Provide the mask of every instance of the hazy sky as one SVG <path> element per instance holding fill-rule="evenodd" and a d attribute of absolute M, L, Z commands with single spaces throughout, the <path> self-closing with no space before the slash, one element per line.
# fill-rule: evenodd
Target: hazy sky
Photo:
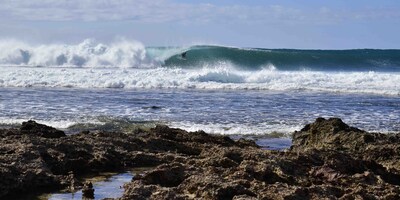
<path fill-rule="evenodd" d="M 310 48 L 333 49 L 362 48 L 400 48 L 400 0 L 334 0 L 330 1 L 300 0 L 287 1 L 261 0 L 248 1 L 242 0 L 223 0 L 217 1 L 195 0 L 191 1 L 175 0 L 6 0 L 0 0 L 0 39 L 7 39 L 11 38 L 36 43 L 78 43 L 87 38 L 92 38 L 102 42 L 110 41 L 120 37 L 137 40 L 147 45 L 153 46 L 203 44 L 215 44 L 244 47 L 285 48 Z"/>

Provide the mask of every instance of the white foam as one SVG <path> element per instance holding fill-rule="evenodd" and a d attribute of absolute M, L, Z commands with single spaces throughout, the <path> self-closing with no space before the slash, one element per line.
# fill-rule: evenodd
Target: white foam
<path fill-rule="evenodd" d="M 169 124 L 171 127 L 183 129 L 189 131 L 197 131 L 202 130 L 206 132 L 211 134 L 234 135 L 267 135 L 273 133 L 281 133 L 287 136 L 291 133 L 302 128 L 302 126 L 296 126 L 277 124 L 274 125 L 265 123 L 261 124 L 254 125 L 238 124 L 233 123 L 229 124 L 220 124 L 216 123 L 208 124 L 198 124 L 190 122 L 177 122 Z"/>
<path fill-rule="evenodd" d="M 185 89 L 187 88 L 206 89 L 239 89 L 262 90 L 290 91 L 294 90 L 317 91 L 345 93 L 362 93 L 386 95 L 400 95 L 400 73 L 368 72 L 324 72 L 302 71 L 279 71 L 272 69 L 265 69 L 258 71 L 238 71 L 231 67 L 211 67 L 199 69 L 163 68 L 162 67 L 147 69 L 95 68 L 48 68 L 8 67 L 2 66 L 0 69 L 0 87 L 64 87 L 87 88 L 177 88 Z"/>
<path fill-rule="evenodd" d="M 161 64 L 155 60 L 148 57 L 144 45 L 139 42 L 122 39 L 117 40 L 109 44 L 98 43 L 91 39 L 87 39 L 80 43 L 73 45 L 59 44 L 37 45 L 32 45 L 14 40 L 0 40 L 0 65 L 27 66 L 42 66 L 49 67 L 53 66 L 66 67 L 117 67 L 121 68 L 142 67 L 151 67 L 158 66 Z"/>
<path fill-rule="evenodd" d="M 33 120 L 37 122 L 38 123 L 47 125 L 55 128 L 62 129 L 66 129 L 74 125 L 84 123 L 99 124 L 103 124 L 103 123 L 96 121 L 82 121 L 82 120 L 78 122 L 79 121 L 69 120 L 64 120 L 50 119 L 46 120 L 28 119 L 19 119 L 5 118 L 1 117 L 0 120 L 0 125 L 19 125 L 23 123 L 21 122 L 25 122 L 29 120 Z"/>

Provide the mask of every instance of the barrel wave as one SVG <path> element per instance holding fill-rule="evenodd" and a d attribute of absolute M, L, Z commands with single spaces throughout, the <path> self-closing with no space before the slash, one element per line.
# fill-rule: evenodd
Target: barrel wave
<path fill-rule="evenodd" d="M 299 70 L 334 71 L 338 70 L 347 71 L 396 71 L 400 70 L 400 50 L 384 50 L 366 49 L 344 50 L 306 50 L 284 49 L 263 49 L 237 48 L 217 46 L 194 46 L 182 51 L 186 53 L 184 60 L 180 53 L 167 58 L 164 62 L 164 66 L 195 67 L 210 65 L 221 62 L 229 62 L 240 69 L 257 70 L 270 66 L 274 66 L 279 70 Z"/>
<path fill-rule="evenodd" d="M 284 70 L 339 71 L 400 71 L 400 50 L 354 49 L 356 50 L 312 50 L 278 49 L 240 48 L 220 46 L 198 45 L 183 47 L 146 47 L 141 43 L 136 41 L 122 40 L 118 40 L 107 44 L 98 42 L 92 39 L 88 39 L 78 44 L 51 44 L 33 45 L 18 41 L 13 40 L 9 41 L 0 41 L 0 65 L 5 66 L 62 67 L 117 68 L 146 68 L 169 67 L 188 68 L 192 69 L 217 66 L 221 63 L 228 63 L 237 69 L 248 70 L 258 70 L 273 66 L 275 68 L 279 70 Z M 184 58 L 181 54 L 186 53 Z"/>

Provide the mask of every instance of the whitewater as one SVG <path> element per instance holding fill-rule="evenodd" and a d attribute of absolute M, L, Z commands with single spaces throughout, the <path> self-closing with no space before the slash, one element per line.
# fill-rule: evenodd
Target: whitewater
<path fill-rule="evenodd" d="M 287 49 L 282 55 L 262 55 L 272 50 L 248 49 L 242 49 L 229 47 L 209 46 L 175 47 L 146 47 L 139 42 L 123 41 L 107 44 L 97 43 L 93 40 L 86 40 L 79 44 L 73 45 L 42 45 L 34 46 L 16 41 L 0 41 L 0 87 L 43 87 L 106 88 L 123 88 L 132 89 L 136 88 L 213 89 L 267 90 L 284 91 L 297 90 L 354 93 L 363 93 L 387 95 L 399 95 L 400 85 L 399 58 L 390 54 L 388 58 L 371 60 L 368 56 L 365 60 L 357 60 L 360 55 L 353 56 L 356 60 L 350 60 L 341 54 L 327 63 L 325 69 L 321 62 L 309 61 L 307 57 L 310 53 L 305 54 L 303 61 L 299 60 L 297 51 L 288 55 Z M 182 52 L 187 52 L 188 59 L 181 59 Z M 322 50 L 311 56 L 327 56 L 321 54 Z M 334 59 L 338 60 L 336 66 L 331 66 Z M 357 66 L 366 63 L 364 68 Z M 330 58 L 336 54 L 331 53 Z M 240 56 L 245 57 L 239 61 Z M 245 59 L 250 59 L 253 63 Z M 309 65 L 305 64 L 308 60 Z"/>
<path fill-rule="evenodd" d="M 213 45 L 192 45 L 176 47 L 147 47 L 140 42 L 121 39 L 108 43 L 102 43 L 89 39 L 77 44 L 31 44 L 16 40 L 0 40 L 0 124 L 8 126 L 30 119 L 65 129 L 78 126 L 83 127 L 88 124 L 102 126 L 106 124 L 137 123 L 153 124 L 160 123 L 192 131 L 202 129 L 210 133 L 264 135 L 272 134 L 284 136 L 318 117 L 340 117 L 350 124 L 369 131 L 392 132 L 400 131 L 399 123 L 400 89 L 400 50 L 357 49 L 353 50 L 310 50 L 242 48 Z M 186 57 L 181 56 L 186 51 Z"/>
<path fill-rule="evenodd" d="M 74 69 L 68 68 L 47 68 L 11 67 L 0 67 L 0 87 L 42 87 L 91 88 L 120 88 L 133 89 L 137 88 L 150 89 L 158 88 L 175 89 L 219 89 L 244 90 L 305 91 L 319 91 L 341 93 L 360 93 L 390 95 L 400 95 L 400 73 L 362 72 L 353 72 L 349 73 L 339 72 L 334 72 L 330 73 L 322 72 L 302 71 L 292 72 L 278 71 L 274 69 L 266 69 L 258 71 L 239 71 L 229 66 L 207 67 L 195 70 L 191 69 L 169 68 L 137 69 L 106 69 L 102 68 L 96 69 L 78 68 Z"/>

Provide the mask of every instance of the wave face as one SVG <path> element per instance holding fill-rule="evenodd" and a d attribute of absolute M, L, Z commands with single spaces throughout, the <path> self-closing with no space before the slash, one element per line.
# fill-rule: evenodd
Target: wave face
<path fill-rule="evenodd" d="M 189 48 L 186 52 L 186 59 L 182 59 L 180 55 L 176 55 L 169 58 L 164 61 L 166 66 L 191 66 L 191 67 L 207 65 L 224 61 L 228 61 L 234 65 L 242 69 L 258 70 L 269 66 L 273 66 L 280 70 L 310 70 L 335 71 L 339 70 L 344 71 L 396 71 L 400 70 L 400 50 L 378 50 L 368 49 L 346 50 L 305 50 L 283 49 L 247 49 L 211 46 L 196 46 Z"/>
<path fill-rule="evenodd" d="M 317 91 L 341 93 L 362 93 L 392 95 L 400 95 L 400 50 L 301 50 L 279 49 L 244 49 L 228 47 L 214 46 L 164 47 L 146 47 L 139 42 L 121 40 L 108 44 L 97 43 L 92 40 L 86 40 L 79 44 L 73 45 L 58 44 L 46 45 L 29 45 L 25 43 L 16 41 L 0 41 L 0 87 L 57 87 L 80 88 L 168 88 L 191 89 L 225 89 L 291 91 Z M 182 56 L 185 51 L 186 55 Z"/>
<path fill-rule="evenodd" d="M 217 65 L 222 62 L 226 62 L 239 69 L 248 70 L 258 70 L 272 66 L 279 70 L 283 70 L 340 71 L 400 71 L 400 50 L 383 50 L 367 49 L 345 50 L 305 50 L 283 49 L 236 48 L 232 47 L 214 46 L 166 47 L 146 47 L 138 41 L 119 40 L 110 44 L 96 43 L 94 40 L 88 39 L 79 44 L 73 45 L 60 44 L 40 45 L 31 45 L 18 41 L 13 40 L 9 41 L 4 40 L 0 42 L 0 65 L 7 66 L 29 66 L 52 67 L 60 66 L 65 67 L 93 67 L 139 68 L 160 67 L 199 68 Z M 183 59 L 182 55 L 184 52 L 187 54 Z"/>

